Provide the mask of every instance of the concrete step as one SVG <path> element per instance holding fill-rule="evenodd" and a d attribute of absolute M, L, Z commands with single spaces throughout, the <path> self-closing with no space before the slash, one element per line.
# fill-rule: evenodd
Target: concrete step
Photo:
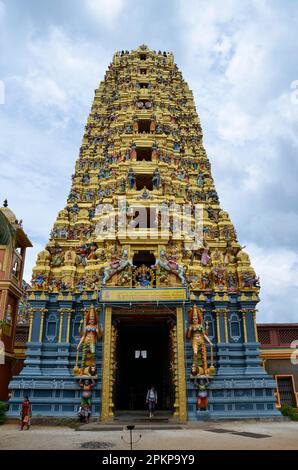
<path fill-rule="evenodd" d="M 103 432 L 101 431 L 126 431 L 127 426 L 128 422 L 114 422 L 106 424 L 96 423 L 83 424 L 76 428 L 76 431 Z M 143 430 L 172 430 L 183 429 L 183 426 L 179 423 L 166 423 L 162 424 L 152 423 L 149 422 L 145 424 L 139 424 L 132 423 L 135 427 L 133 432 L 137 432 Z"/>
<path fill-rule="evenodd" d="M 145 417 L 129 416 L 117 417 L 118 416 L 114 417 L 114 421 L 129 422 L 161 422 L 165 423 L 170 421 L 170 418 L 164 417 L 152 417 L 154 418 Z"/>

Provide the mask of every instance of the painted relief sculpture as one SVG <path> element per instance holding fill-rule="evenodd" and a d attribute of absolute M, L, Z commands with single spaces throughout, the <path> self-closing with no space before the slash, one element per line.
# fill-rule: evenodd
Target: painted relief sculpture
<path fill-rule="evenodd" d="M 193 353 L 193 360 L 191 370 L 191 376 L 201 376 L 214 375 L 215 371 L 212 361 L 212 352 L 211 355 L 211 363 L 209 368 L 207 362 L 206 341 L 210 346 L 212 351 L 213 346 L 209 338 L 203 325 L 203 320 L 202 315 L 198 307 L 195 304 L 190 310 L 189 314 L 189 318 L 190 324 L 187 330 L 186 335 L 191 342 Z"/>
<path fill-rule="evenodd" d="M 213 345 L 208 336 L 207 329 L 204 328 L 202 311 L 194 304 L 189 312 L 189 325 L 186 334 L 192 345 L 193 357 L 190 377 L 194 382 L 197 389 L 197 411 L 207 411 L 208 407 L 208 387 L 210 382 L 209 378 L 215 375 L 215 369 L 213 365 Z M 207 355 L 206 342 L 210 347 L 210 365 L 208 368 L 207 359 Z"/>
<path fill-rule="evenodd" d="M 91 305 L 90 309 L 86 313 L 86 325 L 82 332 L 82 336 L 78 345 L 77 348 L 76 365 L 74 371 L 75 375 L 86 375 L 91 376 L 95 378 L 96 374 L 96 359 L 95 355 L 96 351 L 96 344 L 98 340 L 103 334 L 102 327 L 98 325 L 97 314 L 93 305 Z M 78 354 L 81 348 L 82 346 L 82 351 L 81 368 L 78 368 Z"/>

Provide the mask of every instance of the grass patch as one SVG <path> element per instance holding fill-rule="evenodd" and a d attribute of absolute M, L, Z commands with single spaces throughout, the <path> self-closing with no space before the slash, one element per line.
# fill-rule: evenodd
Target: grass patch
<path fill-rule="evenodd" d="M 294 421 L 298 421 L 298 415 L 297 413 L 293 407 L 288 405 L 284 405 L 281 407 L 281 411 L 283 415 L 288 417 L 292 420 Z"/>

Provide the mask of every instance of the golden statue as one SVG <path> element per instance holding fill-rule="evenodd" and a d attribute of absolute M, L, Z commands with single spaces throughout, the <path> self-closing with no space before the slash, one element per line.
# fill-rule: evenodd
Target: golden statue
<path fill-rule="evenodd" d="M 200 375 L 213 375 L 215 371 L 213 364 L 213 346 L 211 342 L 203 325 L 203 321 L 202 314 L 199 308 L 195 305 L 190 309 L 189 316 L 189 320 L 190 324 L 187 330 L 186 334 L 187 338 L 191 340 L 192 347 L 193 351 L 193 361 L 191 369 L 191 375 L 195 376 Z M 208 369 L 207 363 L 206 342 L 208 342 L 211 348 L 211 364 Z"/>
<path fill-rule="evenodd" d="M 98 325 L 98 320 L 96 311 L 93 305 L 88 309 L 86 315 L 86 325 L 84 330 L 80 341 L 77 347 L 76 365 L 74 369 L 74 374 L 96 376 L 96 360 L 95 356 L 97 340 L 103 335 L 103 331 L 102 327 Z M 78 368 L 78 355 L 82 345 L 82 352 L 81 369 Z"/>

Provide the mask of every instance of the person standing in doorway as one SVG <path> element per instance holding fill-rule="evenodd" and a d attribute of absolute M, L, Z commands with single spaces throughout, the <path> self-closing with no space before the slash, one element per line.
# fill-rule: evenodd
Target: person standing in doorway
<path fill-rule="evenodd" d="M 149 416 L 151 419 L 154 415 L 155 408 L 157 403 L 157 393 L 154 387 L 155 386 L 151 386 L 148 391 L 147 393 L 146 402 L 148 404 L 149 410 Z"/>

